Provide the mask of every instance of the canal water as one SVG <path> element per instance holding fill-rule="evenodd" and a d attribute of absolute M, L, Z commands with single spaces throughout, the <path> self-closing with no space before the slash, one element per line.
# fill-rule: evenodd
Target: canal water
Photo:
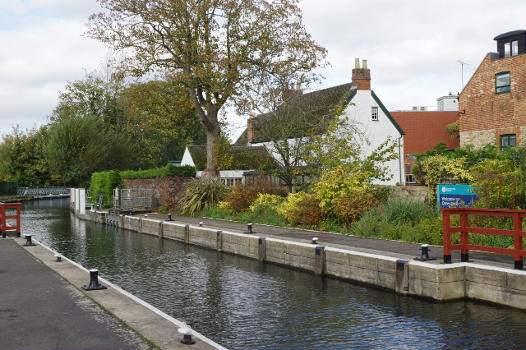
<path fill-rule="evenodd" d="M 158 238 L 79 220 L 70 214 L 67 200 L 25 202 L 22 214 L 22 233 L 33 233 L 37 239 L 87 268 L 98 268 L 102 276 L 172 316 L 189 324 L 196 330 L 229 349 L 508 349 L 526 349 L 526 313 L 509 308 L 464 301 L 440 304 L 355 285 L 340 281 L 216 252 Z"/>

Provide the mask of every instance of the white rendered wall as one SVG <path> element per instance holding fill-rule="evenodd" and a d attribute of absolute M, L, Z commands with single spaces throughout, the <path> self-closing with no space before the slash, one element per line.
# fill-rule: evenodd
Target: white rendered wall
<path fill-rule="evenodd" d="M 352 100 L 350 105 L 345 109 L 344 114 L 349 120 L 350 123 L 356 123 L 357 127 L 363 132 L 370 144 L 362 143 L 364 154 L 368 155 L 389 137 L 395 141 L 400 143 L 400 148 L 397 147 L 396 152 L 403 156 L 403 143 L 400 132 L 396 128 L 374 99 L 370 90 L 358 90 Z M 391 176 L 391 180 L 387 181 L 375 181 L 374 184 L 389 185 L 395 185 L 399 183 L 403 184 L 405 180 L 404 170 L 400 163 L 400 159 L 395 159 L 384 164 L 389 168 Z M 378 120 L 373 122 L 371 113 L 373 105 L 378 107 Z"/>

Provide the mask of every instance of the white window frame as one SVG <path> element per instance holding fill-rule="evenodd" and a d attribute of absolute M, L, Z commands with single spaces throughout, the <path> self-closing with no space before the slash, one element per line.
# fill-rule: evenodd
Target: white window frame
<path fill-rule="evenodd" d="M 379 120 L 378 111 L 378 106 L 372 106 L 371 113 L 372 122 L 373 121 L 377 121 Z"/>

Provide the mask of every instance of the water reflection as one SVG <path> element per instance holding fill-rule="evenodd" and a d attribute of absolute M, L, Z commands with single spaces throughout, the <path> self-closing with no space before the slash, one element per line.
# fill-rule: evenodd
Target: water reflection
<path fill-rule="evenodd" d="M 25 203 L 23 214 L 23 233 L 31 232 L 40 240 L 63 254 L 89 268 L 97 267 L 103 276 L 176 318 L 184 320 L 200 332 L 230 349 L 513 349 L 525 349 L 526 313 L 511 309 L 466 302 L 439 304 L 362 287 L 331 279 L 324 279 L 308 274 L 196 247 L 79 220 L 68 213 L 66 200 Z"/>

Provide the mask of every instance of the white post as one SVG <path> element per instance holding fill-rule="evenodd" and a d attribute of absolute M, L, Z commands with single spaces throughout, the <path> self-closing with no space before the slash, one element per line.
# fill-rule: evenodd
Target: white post
<path fill-rule="evenodd" d="M 71 188 L 70 191 L 70 209 L 74 209 L 76 205 L 76 190 L 75 188 Z"/>
<path fill-rule="evenodd" d="M 83 187 L 82 189 L 79 189 L 79 205 L 80 213 L 81 215 L 85 215 L 86 199 L 86 191 Z"/>
<path fill-rule="evenodd" d="M 76 188 L 75 190 L 76 194 L 75 195 L 76 199 L 75 204 L 75 208 L 76 212 L 79 212 L 80 210 L 80 189 Z"/>

